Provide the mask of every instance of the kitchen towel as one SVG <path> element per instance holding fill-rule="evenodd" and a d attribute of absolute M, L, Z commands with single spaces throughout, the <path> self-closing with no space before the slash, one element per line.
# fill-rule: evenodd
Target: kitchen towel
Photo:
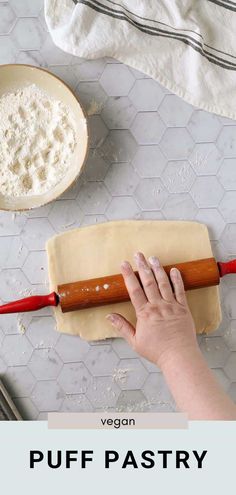
<path fill-rule="evenodd" d="M 63 50 L 76 56 L 88 59 L 94 59 L 102 57 L 112 57 L 140 71 L 157 80 L 168 89 L 197 107 L 231 118 L 236 118 L 236 1 L 227 0 L 62 0 L 45 0 L 45 14 L 48 27 L 55 44 Z"/>

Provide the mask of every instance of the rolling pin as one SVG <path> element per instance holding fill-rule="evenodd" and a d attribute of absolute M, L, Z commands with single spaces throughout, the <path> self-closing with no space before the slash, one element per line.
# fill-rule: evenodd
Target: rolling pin
<path fill-rule="evenodd" d="M 50 306 L 60 306 L 63 313 L 74 311 L 82 309 L 129 301 L 129 296 L 121 274 L 113 275 L 59 285 L 56 291 L 48 295 L 36 296 L 32 296 L 0 306 L 0 314 L 14 313 L 34 311 Z M 179 269 L 183 278 L 185 290 L 190 290 L 203 288 L 220 285 L 220 278 L 228 274 L 236 273 L 236 259 L 228 262 L 217 262 L 213 257 L 211 258 L 198 260 L 164 266 L 165 272 L 169 275 L 171 268 L 175 267 Z"/>

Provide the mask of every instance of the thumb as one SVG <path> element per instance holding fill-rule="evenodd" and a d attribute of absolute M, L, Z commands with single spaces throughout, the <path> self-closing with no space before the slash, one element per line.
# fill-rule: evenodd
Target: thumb
<path fill-rule="evenodd" d="M 120 314 L 112 313 L 113 314 L 108 314 L 106 317 L 107 320 L 110 321 L 113 326 L 117 329 L 121 336 L 122 337 L 131 345 L 132 345 L 132 341 L 135 333 L 135 330 L 131 323 L 129 322 L 122 316 Z"/>

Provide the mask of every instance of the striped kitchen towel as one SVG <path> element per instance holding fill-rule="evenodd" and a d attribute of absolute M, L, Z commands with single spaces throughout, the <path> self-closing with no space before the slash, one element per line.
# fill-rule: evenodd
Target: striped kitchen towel
<path fill-rule="evenodd" d="M 83 58 L 92 59 L 103 57 L 112 57 L 140 71 L 157 80 L 167 88 L 197 107 L 232 118 L 236 118 L 236 1 L 227 0 L 62 0 L 45 0 L 45 10 L 46 20 L 52 37 L 56 45 L 66 52 Z"/>

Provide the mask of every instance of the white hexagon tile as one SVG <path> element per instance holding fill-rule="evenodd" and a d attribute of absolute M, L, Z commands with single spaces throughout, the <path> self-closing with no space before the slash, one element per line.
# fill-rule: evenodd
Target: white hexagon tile
<path fill-rule="evenodd" d="M 194 220 L 207 223 L 214 252 L 221 258 L 230 259 L 236 255 L 236 122 L 196 109 L 189 105 L 143 74 L 111 59 L 88 61 L 68 55 L 54 45 L 47 30 L 43 13 L 43 0 L 11 0 L 0 3 L 0 63 L 25 63 L 45 67 L 66 81 L 80 97 L 89 116 L 91 139 L 89 156 L 82 175 L 74 186 L 56 202 L 31 212 L 14 215 L 0 211 L 0 299 L 4 301 L 40 292 L 46 293 L 48 277 L 45 249 L 45 242 L 56 233 L 76 227 L 121 219 Z M 36 314 L 0 316 L 0 374 L 25 419 L 44 419 L 48 411 L 94 411 L 106 409 L 124 411 L 174 411 L 175 405 L 161 373 L 155 366 L 141 358 L 121 339 L 88 343 L 77 338 L 55 332 L 55 322 L 51 309 L 46 309 Z M 200 339 L 200 347 L 209 365 L 222 385 L 236 402 L 236 276 L 232 276 L 222 284 L 221 292 L 223 315 L 223 322 L 215 333 Z"/>

